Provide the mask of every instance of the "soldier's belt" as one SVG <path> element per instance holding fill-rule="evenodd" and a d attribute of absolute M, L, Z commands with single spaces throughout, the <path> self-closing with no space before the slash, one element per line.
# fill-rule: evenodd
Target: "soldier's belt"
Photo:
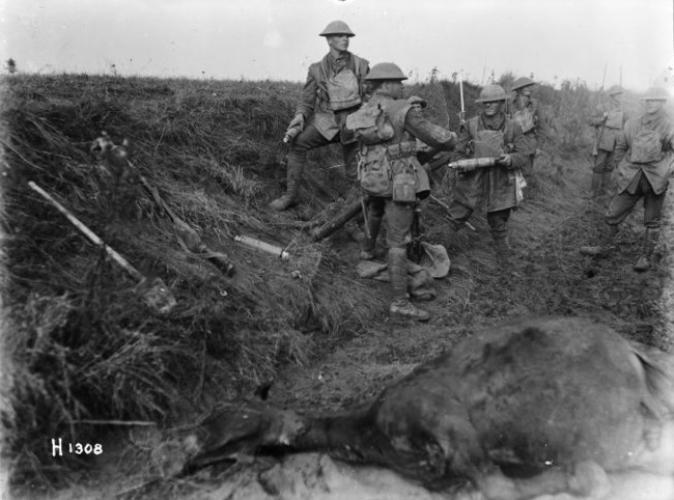
<path fill-rule="evenodd" d="M 407 141 L 400 143 L 386 146 L 386 151 L 387 155 L 390 160 L 394 160 L 409 157 L 415 155 L 417 151 L 417 145 L 416 141 Z"/>

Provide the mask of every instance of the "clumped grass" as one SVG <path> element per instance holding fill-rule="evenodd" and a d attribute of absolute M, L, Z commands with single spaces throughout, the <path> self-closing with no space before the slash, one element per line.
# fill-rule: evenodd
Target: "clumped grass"
<path fill-rule="evenodd" d="M 44 485 L 63 477 L 63 468 L 54 469 L 45 435 L 94 442 L 106 427 L 81 425 L 78 420 L 149 420 L 171 424 L 221 397 L 232 397 L 274 377 L 278 369 L 288 363 L 308 364 L 319 349 L 342 334 L 365 326 L 386 309 L 369 284 L 356 280 L 350 263 L 326 243 L 311 243 L 298 222 L 266 210 L 266 204 L 286 187 L 280 141 L 302 87 L 296 83 L 170 80 L 73 75 L 36 76 L 15 74 L 4 82 L 2 174 L 5 188 L 3 225 L 8 276 L 3 283 L 3 301 L 7 312 L 6 365 L 13 367 L 13 377 L 2 397 L 11 404 L 3 416 L 15 483 L 40 479 Z M 580 83 L 565 85 L 560 92 L 546 86 L 539 87 L 540 100 L 555 129 L 531 196 L 533 201 L 549 196 L 565 183 L 565 172 L 555 157 L 589 142 L 582 118 L 594 95 Z M 142 305 L 131 281 L 57 212 L 26 186 L 29 179 L 39 183 L 148 277 L 162 277 L 177 298 L 179 306 L 167 316 L 154 316 Z M 348 187 L 340 168 L 330 168 L 341 162 L 338 145 L 312 152 L 302 189 L 305 211 L 324 214 L 337 211 Z M 238 273 L 227 279 L 209 263 L 182 250 L 172 226 L 139 185 L 140 174 L 155 185 L 175 213 L 196 229 L 211 248 L 228 253 Z M 458 82 L 432 80 L 406 89 L 429 100 L 428 116 L 436 123 L 458 130 L 460 101 Z M 104 130 L 117 142 L 129 137 L 134 168 L 120 174 L 96 163 L 89 153 L 90 142 Z M 287 248 L 293 258 L 288 262 L 234 244 L 233 236 L 244 233 Z M 467 118 L 476 114 L 479 86 L 466 82 L 464 89 Z M 423 223 L 438 233 L 444 225 L 442 210 L 428 210 Z M 476 216 L 476 223 L 484 229 L 485 220 Z M 296 218 L 307 219 L 300 209 Z"/>
<path fill-rule="evenodd" d="M 11 326 L 4 341 L 13 372 L 8 409 L 3 415 L 16 484 L 41 478 L 45 484 L 65 476 L 50 461 L 47 436 L 95 442 L 106 427 L 82 425 L 79 420 L 152 420 L 161 424 L 178 421 L 190 405 L 199 408 L 207 400 L 248 390 L 273 377 L 277 369 L 287 363 L 308 363 L 320 336 L 333 336 L 362 326 L 376 300 L 349 275 L 337 254 L 321 258 L 325 245 L 303 242 L 308 238 L 296 229 L 278 231 L 279 215 L 259 210 L 283 189 L 279 141 L 295 105 L 300 85 L 281 82 L 227 82 L 101 77 L 82 75 L 33 76 L 19 74 L 6 79 L 2 118 L 7 132 L 2 136 L 5 201 L 6 264 L 10 274 L 2 293 Z M 131 281 L 59 213 L 26 186 L 29 180 L 36 181 L 145 275 L 162 277 L 177 298 L 179 306 L 167 316 L 154 316 L 142 305 Z M 153 204 L 137 180 L 141 174 L 157 187 L 175 213 L 198 231 L 209 247 L 228 253 L 238 270 L 233 278 L 225 278 L 211 264 L 182 250 L 171 224 Z M 133 169 L 115 173 L 92 159 L 88 146 L 105 129 L 116 142 L 130 138 Z M 283 246 L 294 241 L 293 260 L 285 262 L 234 244 L 232 237 L 243 232 Z M 316 188 L 327 176 L 312 172 L 337 161 L 333 149 L 312 154 L 306 190 L 323 193 L 345 186 L 343 178 L 322 191 Z M 312 208 L 318 210 L 335 197 L 312 196 Z M 77 460 L 71 457 L 61 463 L 67 468 Z"/>

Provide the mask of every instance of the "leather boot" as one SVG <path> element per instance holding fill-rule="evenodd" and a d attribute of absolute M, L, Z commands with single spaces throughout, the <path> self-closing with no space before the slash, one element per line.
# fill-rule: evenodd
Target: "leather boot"
<path fill-rule="evenodd" d="M 607 257 L 614 247 L 614 241 L 619 229 L 617 225 L 609 225 L 598 245 L 582 246 L 579 248 L 579 252 L 585 255 L 599 257 Z"/>
<path fill-rule="evenodd" d="M 389 314 L 402 316 L 423 321 L 430 319 L 430 314 L 411 303 L 407 297 L 407 262 L 406 249 L 402 248 L 391 248 L 388 252 L 388 268 L 390 281 L 393 289 L 394 300 L 390 303 Z"/>
<path fill-rule="evenodd" d="M 650 269 L 652 262 L 652 256 L 659 237 L 660 229 L 647 228 L 644 235 L 641 254 L 637 262 L 633 267 L 634 271 L 639 272 L 644 272 Z"/>
<path fill-rule="evenodd" d="M 500 277 L 505 279 L 516 278 L 520 278 L 521 276 L 516 270 L 512 258 L 512 251 L 507 238 L 507 233 L 503 232 L 493 232 L 492 235 L 493 239 L 493 243 L 498 269 L 498 273 Z"/>
<path fill-rule="evenodd" d="M 270 208 L 276 211 L 284 211 L 297 203 L 297 195 L 300 181 L 306 160 L 306 151 L 299 152 L 291 150 L 288 154 L 287 159 L 287 192 L 280 197 L 274 200 L 269 204 Z"/>
<path fill-rule="evenodd" d="M 381 226 L 382 218 L 381 216 L 375 216 L 368 212 L 367 221 L 370 237 L 366 236 L 363 240 L 360 255 L 360 260 L 372 260 L 378 257 L 376 251 L 376 243 L 378 234 Z"/>

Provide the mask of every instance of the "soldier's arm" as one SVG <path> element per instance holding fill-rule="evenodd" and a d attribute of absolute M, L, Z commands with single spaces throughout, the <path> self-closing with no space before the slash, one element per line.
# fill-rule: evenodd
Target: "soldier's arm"
<path fill-rule="evenodd" d="M 509 168 L 524 168 L 528 163 L 528 156 L 530 152 L 530 145 L 527 139 L 522 132 L 520 125 L 511 121 L 510 124 L 512 132 L 512 136 L 510 150 L 509 154 L 512 162 Z"/>
<path fill-rule="evenodd" d="M 629 147 L 628 138 L 627 140 L 628 129 L 630 125 L 627 123 L 623 128 L 617 135 L 616 139 L 616 143 L 614 152 L 614 156 L 615 166 L 619 165 L 622 161 Z"/>
<path fill-rule="evenodd" d="M 307 120 L 313 112 L 318 90 L 318 84 L 310 67 L 308 72 L 307 79 L 302 90 L 301 99 L 299 104 L 296 110 L 296 114 L 301 113 Z"/>
<path fill-rule="evenodd" d="M 449 130 L 434 124 L 424 118 L 419 110 L 412 108 L 408 111 L 405 120 L 405 129 L 414 136 L 432 148 L 440 150 L 453 150 L 457 142 L 457 135 Z"/>
<path fill-rule="evenodd" d="M 361 58 L 362 63 L 364 67 L 360 73 L 359 88 L 361 98 L 367 101 L 367 91 L 368 87 L 367 83 L 365 79 L 366 75 L 370 72 L 369 62 L 365 59 Z"/>

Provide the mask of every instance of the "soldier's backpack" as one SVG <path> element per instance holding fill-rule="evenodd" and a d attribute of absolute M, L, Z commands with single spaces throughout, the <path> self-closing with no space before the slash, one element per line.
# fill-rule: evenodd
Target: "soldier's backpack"
<path fill-rule="evenodd" d="M 366 103 L 357 111 L 347 116 L 346 123 L 346 128 L 354 133 L 357 140 L 362 144 L 368 145 L 379 144 L 394 138 L 394 130 L 393 126 L 379 103 Z"/>

